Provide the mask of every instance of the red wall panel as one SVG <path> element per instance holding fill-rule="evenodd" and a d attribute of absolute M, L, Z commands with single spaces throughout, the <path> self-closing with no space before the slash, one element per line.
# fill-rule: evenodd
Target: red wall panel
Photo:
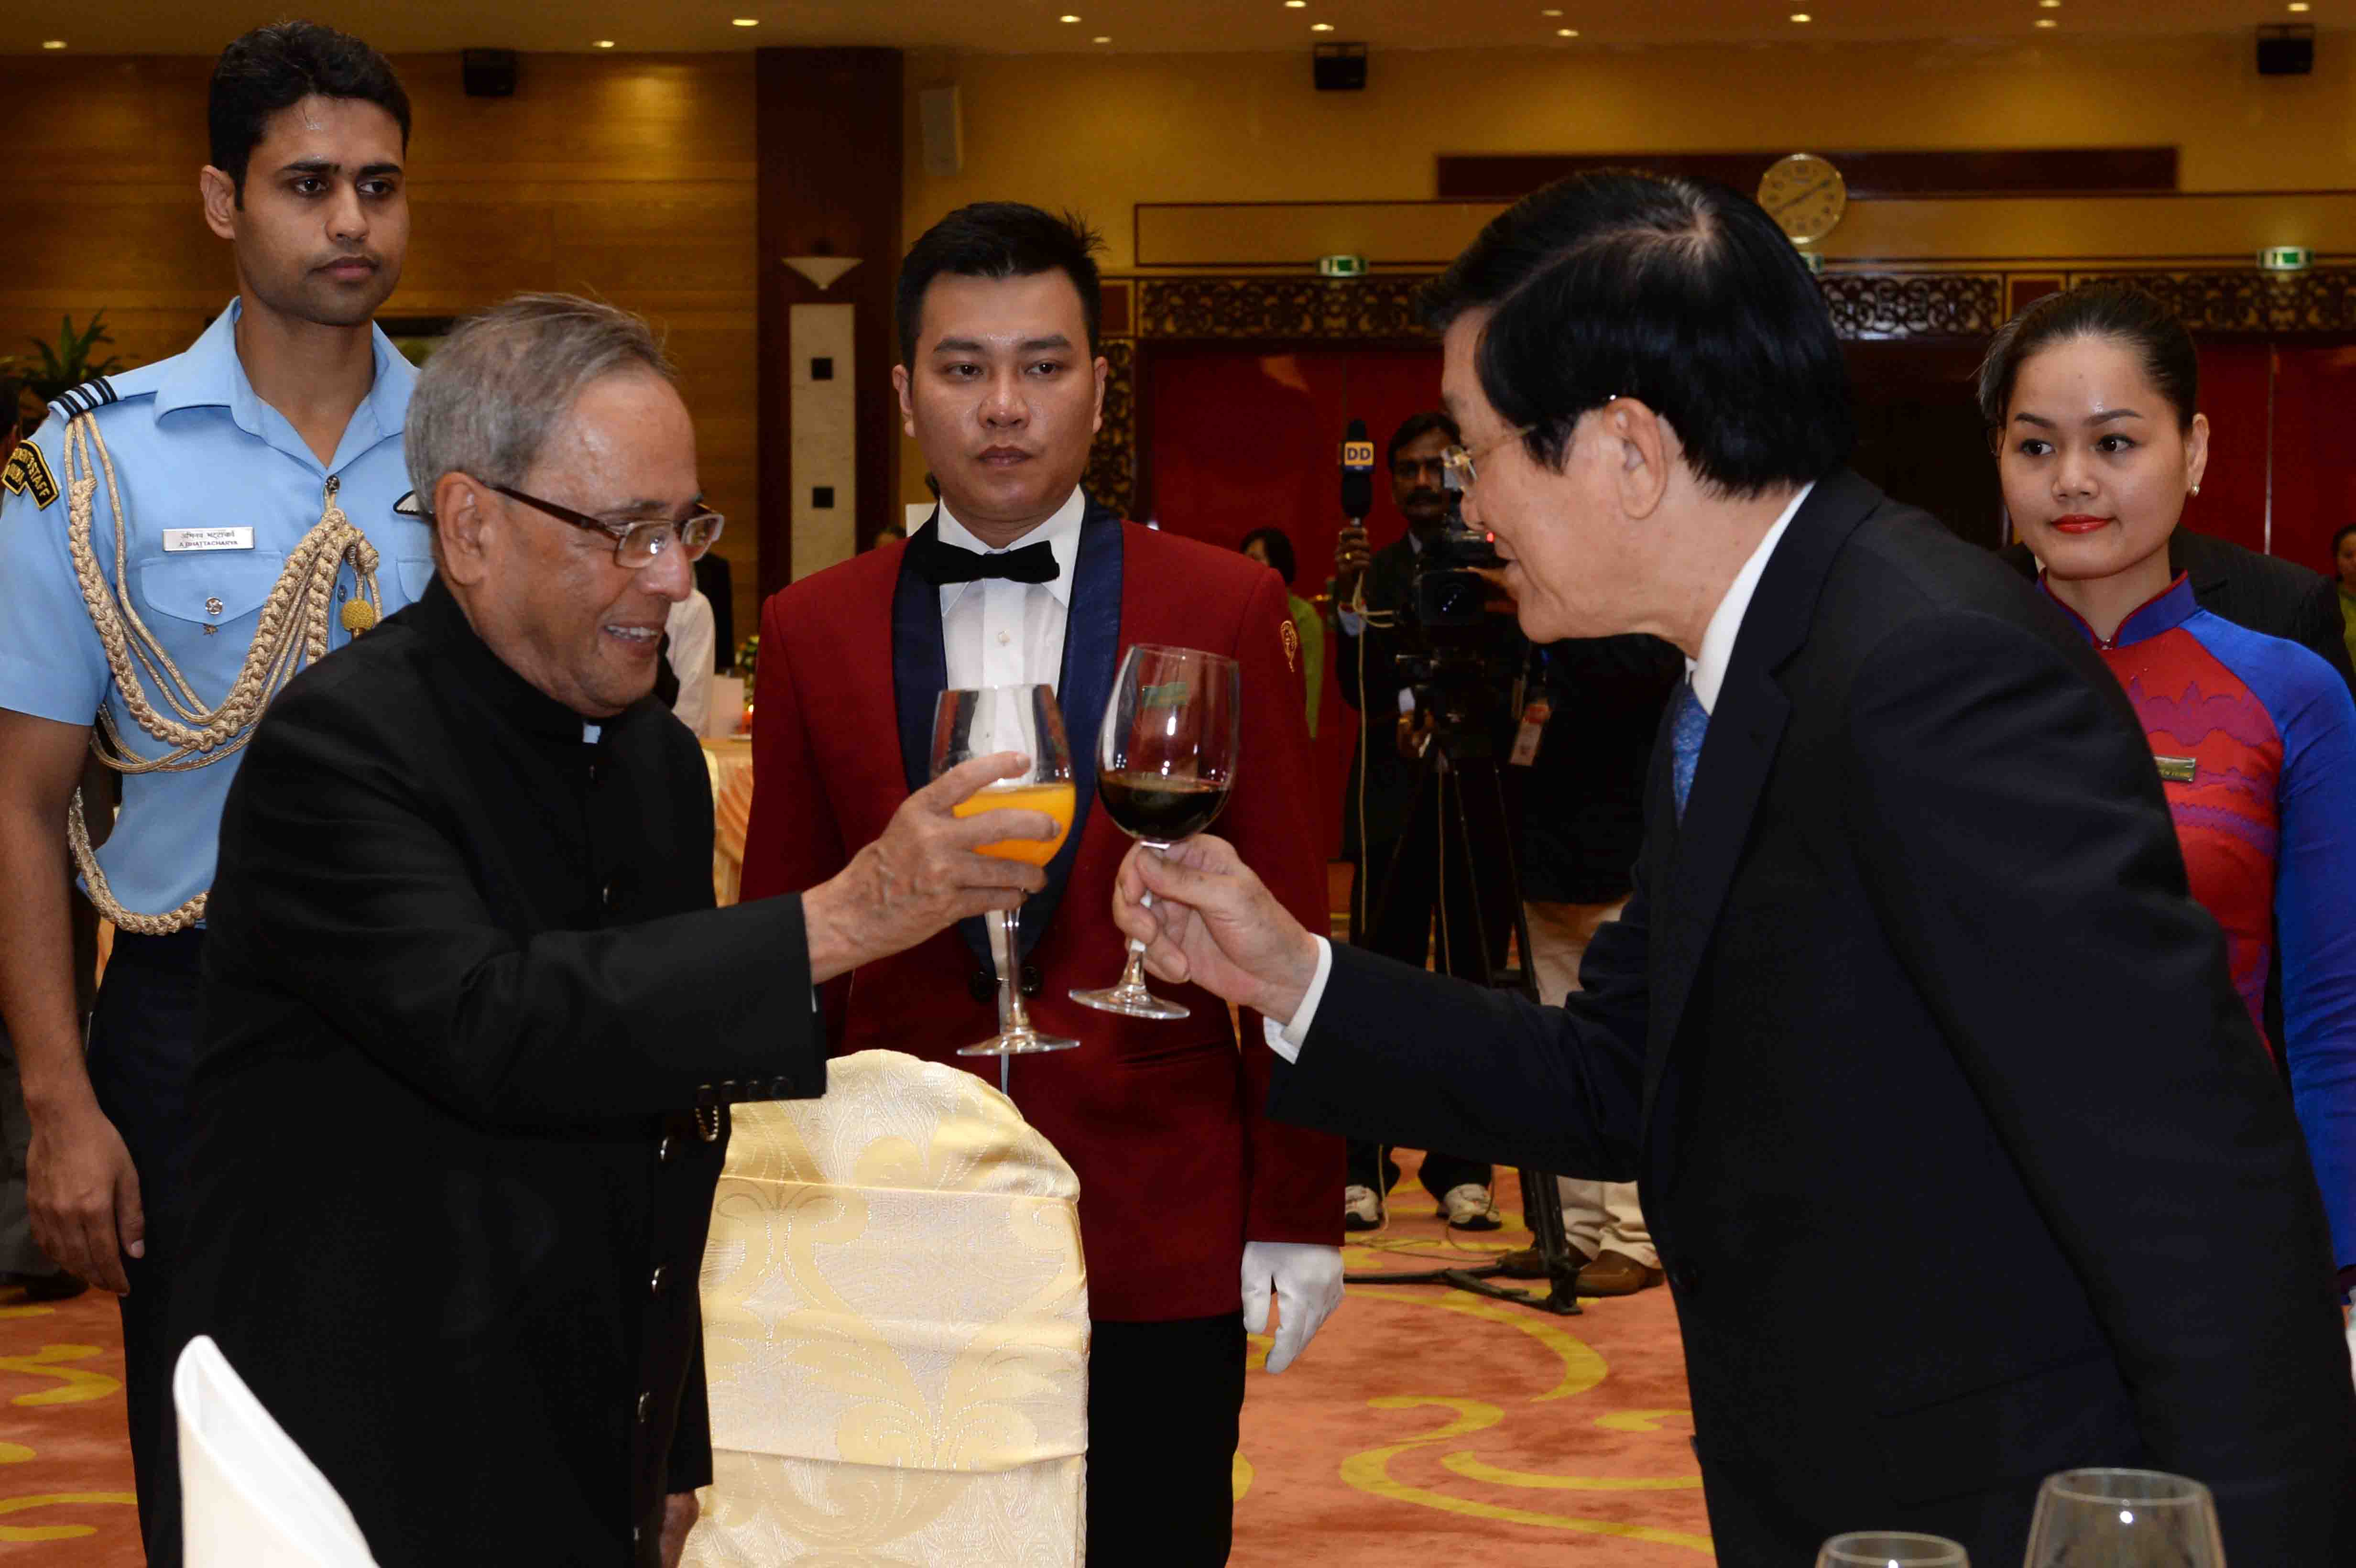
<path fill-rule="evenodd" d="M 2271 552 L 2331 576 L 2334 572 L 2329 542 L 2334 532 L 2356 518 L 2356 346 L 2279 348 L 2276 357 L 2274 494 Z"/>
<path fill-rule="evenodd" d="M 2187 501 L 2182 526 L 2261 550 L 2265 549 L 2267 468 L 2269 347 L 2263 344 L 2202 344 L 2200 352 L 2200 406 L 2211 425 L 2210 459 L 2201 495 Z"/>
<path fill-rule="evenodd" d="M 1233 549 L 1257 528 L 1280 527 L 1290 539 L 1300 565 L 1293 592 L 1314 600 L 1333 572 L 1333 549 L 1339 527 L 1338 449 L 1348 420 L 1365 419 L 1378 453 L 1370 535 L 1376 549 L 1401 538 L 1406 523 L 1393 505 L 1380 455 L 1395 428 L 1411 414 L 1438 406 L 1440 357 L 1437 348 L 1304 349 L 1272 353 L 1257 347 L 1151 345 L 1141 377 L 1151 489 L 1141 510 L 1163 528 Z M 1331 670 L 1334 639 L 1329 636 L 1317 750 L 1326 853 L 1339 857 L 1341 800 L 1356 731 L 1355 713 L 1342 703 Z"/>

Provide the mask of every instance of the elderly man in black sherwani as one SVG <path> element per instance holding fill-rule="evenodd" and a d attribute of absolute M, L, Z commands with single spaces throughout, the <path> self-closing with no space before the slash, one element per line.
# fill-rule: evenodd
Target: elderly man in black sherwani
<path fill-rule="evenodd" d="M 983 758 L 916 795 L 839 878 L 800 895 L 712 909 L 711 795 L 694 740 L 650 697 L 663 620 L 720 525 L 701 505 L 692 428 L 658 344 L 633 316 L 565 296 L 523 296 L 460 328 L 420 379 L 405 433 L 420 510 L 434 520 L 438 576 L 418 602 L 293 682 L 260 725 L 225 811 L 205 968 L 205 1039 L 194 1087 L 194 1265 L 179 1306 L 188 1331 L 210 1333 L 260 1398 L 341 1491 L 380 1563 L 675 1563 L 711 1467 L 696 1278 L 733 1102 L 819 1094 L 826 1052 L 812 986 L 1039 887 L 1038 871 L 972 853 L 980 842 L 1052 830 L 1038 813 L 951 817 L 950 806 L 1014 761 Z"/>

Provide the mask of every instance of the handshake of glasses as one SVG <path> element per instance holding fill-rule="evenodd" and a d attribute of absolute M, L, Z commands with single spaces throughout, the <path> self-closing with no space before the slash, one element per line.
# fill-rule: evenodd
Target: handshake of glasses
<path fill-rule="evenodd" d="M 1097 735 L 1093 759 L 1099 803 L 1121 830 L 1161 853 L 1207 827 L 1223 809 L 1232 786 L 1239 739 L 1240 669 L 1231 658 L 1194 650 L 1137 644 L 1126 655 Z M 1012 839 L 980 846 L 980 854 L 1042 866 L 1052 864 L 1070 834 L 1076 793 L 1066 731 L 1053 690 L 1045 685 L 945 689 L 936 705 L 931 761 L 935 778 L 976 756 L 1018 751 L 1030 760 L 1026 772 L 978 791 L 953 809 L 958 817 L 1004 807 L 1045 812 L 1060 827 L 1051 838 Z M 992 947 L 1000 976 L 1001 1029 L 989 1040 L 959 1049 L 960 1056 L 1008 1056 L 1072 1049 L 1077 1040 L 1039 1033 L 1032 1025 L 1017 982 L 1023 950 L 1019 911 L 999 909 Z M 1184 1019 L 1190 1009 L 1152 994 L 1143 981 L 1141 943 L 1130 940 L 1124 973 L 1110 987 L 1069 992 L 1072 999 L 1103 1011 L 1146 1019 Z"/>

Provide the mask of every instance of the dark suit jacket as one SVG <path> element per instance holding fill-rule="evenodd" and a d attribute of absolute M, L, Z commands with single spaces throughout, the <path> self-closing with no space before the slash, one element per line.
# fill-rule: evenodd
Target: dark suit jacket
<path fill-rule="evenodd" d="M 437 579 L 422 600 L 296 678 L 262 720 L 225 807 L 205 955 L 204 1036 L 190 1097 L 196 1136 L 183 1326 L 208 1334 L 348 1501 L 380 1563 L 654 1563 L 661 1499 L 711 1478 L 697 1280 L 731 1100 L 818 1094 L 825 1083 L 798 898 L 713 911 L 710 785 L 693 739 L 650 699 L 604 724 L 601 739 L 490 655 Z"/>
<path fill-rule="evenodd" d="M 1962 1540 L 1978 1563 L 2018 1563 L 2039 1477 L 2072 1465 L 2146 1465 L 2195 1476 L 2215 1488 L 2233 1562 L 2297 1564 L 2356 1562 L 2347 1530 L 2356 1420 L 2320 1204 L 2291 1111 L 2228 977 L 2219 933 L 2192 900 L 2147 743 L 2119 688 L 2081 638 L 1985 554 L 1847 472 L 1819 483 L 1772 555 L 1741 627 L 1681 824 L 1669 802 L 1669 740 L 1656 744 L 1645 843 L 1626 914 L 1597 934 L 1567 1010 L 1469 989 L 1341 946 L 1311 1037 L 1275 1090 L 1278 1114 L 1568 1175 L 1637 1179 L 1681 1318 L 1698 1451 L 1721 1562 L 1804 1565 L 1823 1538 L 1847 1528 L 1922 1528 Z"/>
<path fill-rule="evenodd" d="M 2334 581 L 2292 561 L 2258 552 L 2225 539 L 2179 528 L 2169 539 L 2170 569 L 2190 575 L 2197 603 L 2222 617 L 2254 631 L 2299 643 L 2324 657 L 2356 691 L 2356 669 L 2351 667 Z M 2000 557 L 2030 581 L 2037 577 L 2036 560 L 2025 545 L 2015 543 L 1999 551 Z"/>
<path fill-rule="evenodd" d="M 1012 1061 L 1012 1098 L 1077 1172 L 1092 1317 L 1104 1321 L 1166 1321 L 1235 1312 L 1245 1239 L 1333 1244 L 1339 1241 L 1344 1153 L 1334 1139 L 1266 1115 L 1267 1085 L 1276 1062 L 1256 1014 L 1243 1013 L 1240 1042 L 1226 1005 L 1201 990 L 1162 988 L 1193 1010 L 1184 1021 L 1128 1019 L 1070 1001 L 1070 989 L 1111 984 L 1125 960 L 1123 939 L 1108 917 L 1112 877 L 1132 843 L 1094 802 L 1096 734 L 1125 648 L 1144 642 L 1226 653 L 1242 669 L 1238 781 L 1216 826 L 1268 869 L 1267 882 L 1299 919 L 1323 921 L 1327 889 L 1316 837 L 1297 640 L 1282 581 L 1246 556 L 1138 526 L 1091 502 L 1074 561 L 1059 695 L 1077 776 L 1073 828 L 1020 917 L 1026 966 L 1042 984 L 1026 1006 L 1039 1029 L 1080 1040 L 1079 1048 Z M 947 673 L 937 587 L 909 568 L 906 544 L 865 552 L 775 594 L 764 608 L 754 731 L 755 782 L 741 882 L 748 900 L 831 876 L 929 776 L 932 715 Z M 998 1080 L 1000 1061 L 954 1054 L 997 1027 L 986 932 L 975 920 L 829 985 L 825 1008 L 835 1050 L 896 1049 Z"/>

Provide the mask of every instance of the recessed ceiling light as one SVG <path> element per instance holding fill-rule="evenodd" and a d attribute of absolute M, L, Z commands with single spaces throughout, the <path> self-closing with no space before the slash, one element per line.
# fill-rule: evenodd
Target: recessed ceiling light
<path fill-rule="evenodd" d="M 594 47 L 602 49 L 609 49 L 614 48 L 616 43 L 612 40 L 595 40 Z"/>
<path fill-rule="evenodd" d="M 2286 8 L 2293 13 L 2306 13 L 2311 9 L 2310 5 L 2305 0 L 2294 0 Z"/>
<path fill-rule="evenodd" d="M 738 17 L 732 20 L 733 25 L 738 27 L 751 27 L 758 26 L 759 22 L 757 18 Z"/>
<path fill-rule="evenodd" d="M 59 39 L 51 39 L 42 41 L 41 48 L 46 50 L 62 50 L 68 47 L 66 40 Z"/>
<path fill-rule="evenodd" d="M 1564 14 L 1560 8 L 1546 8 L 1541 11 L 1542 16 L 1552 18 L 1560 16 Z"/>
<path fill-rule="evenodd" d="M 1310 30 L 1317 32 L 1330 32 L 1333 30 L 1333 25 L 1321 22 L 1316 24 L 1312 24 Z"/>
<path fill-rule="evenodd" d="M 2051 29 L 2058 27 L 2058 22 L 2050 18 L 2039 18 L 2034 25 L 2040 29 Z"/>
<path fill-rule="evenodd" d="M 1305 8 L 1308 0 L 1284 0 L 1286 7 L 1295 9 Z"/>
<path fill-rule="evenodd" d="M 1580 36 L 1579 30 L 1571 28 L 1557 28 L 1557 36 L 1565 38 L 1574 38 Z"/>
<path fill-rule="evenodd" d="M 1076 14 L 1065 14 L 1059 16 L 1059 21 L 1065 24 L 1076 24 L 1083 19 Z"/>
<path fill-rule="evenodd" d="M 1813 18 L 1810 13 L 1802 12 L 1791 14 L 1789 19 L 1795 24 L 1806 24 L 1811 22 Z"/>
<path fill-rule="evenodd" d="M 1109 36 L 1097 36 L 1091 40 L 1098 44 L 1107 44 L 1112 41 Z"/>
<path fill-rule="evenodd" d="M 2057 9 L 2061 7 L 2062 0 L 2040 0 L 2040 7 L 2047 9 Z"/>

